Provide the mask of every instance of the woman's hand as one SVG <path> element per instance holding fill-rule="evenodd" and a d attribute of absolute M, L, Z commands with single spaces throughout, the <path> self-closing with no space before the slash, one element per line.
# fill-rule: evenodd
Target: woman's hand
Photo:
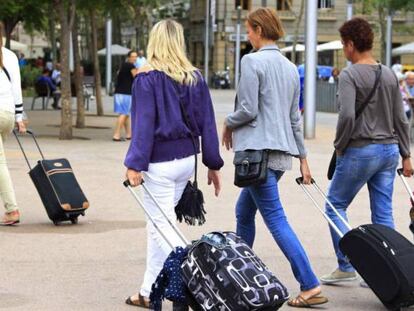
<path fill-rule="evenodd" d="M 219 194 L 221 190 L 221 181 L 220 172 L 217 170 L 213 170 L 209 169 L 208 172 L 208 185 L 212 185 L 210 184 L 213 183 L 215 190 L 215 196 L 217 197 Z"/>
<path fill-rule="evenodd" d="M 141 172 L 136 171 L 132 169 L 128 169 L 126 173 L 126 177 L 132 187 L 135 187 L 141 184 L 143 180 L 143 177 Z"/>
<path fill-rule="evenodd" d="M 17 121 L 16 124 L 17 130 L 18 128 L 19 133 L 26 133 L 27 130 L 25 125 L 23 121 Z"/>
<path fill-rule="evenodd" d="M 232 147 L 232 135 L 233 131 L 224 123 L 223 127 L 222 138 L 222 145 L 225 146 L 227 150 L 230 150 Z"/>
<path fill-rule="evenodd" d="M 402 160 L 403 171 L 403 175 L 406 177 L 411 177 L 413 173 L 413 170 L 411 161 L 410 157 L 407 157 Z"/>
<path fill-rule="evenodd" d="M 301 158 L 300 161 L 300 170 L 303 180 L 303 184 L 310 184 L 311 182 L 312 177 L 310 171 L 306 158 Z"/>

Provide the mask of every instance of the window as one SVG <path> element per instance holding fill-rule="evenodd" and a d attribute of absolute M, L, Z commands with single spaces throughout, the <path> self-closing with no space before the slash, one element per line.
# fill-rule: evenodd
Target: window
<path fill-rule="evenodd" d="M 318 0 L 318 8 L 321 9 L 329 8 L 333 8 L 335 3 L 334 2 L 336 1 L 332 0 Z"/>
<path fill-rule="evenodd" d="M 280 11 L 284 11 L 289 10 L 291 9 L 292 1 L 293 0 L 277 0 L 277 10 Z"/>
<path fill-rule="evenodd" d="M 237 9 L 239 5 L 240 6 L 241 6 L 242 11 L 243 10 L 247 10 L 248 12 L 251 8 L 251 0 L 236 0 L 235 3 L 235 9 Z"/>

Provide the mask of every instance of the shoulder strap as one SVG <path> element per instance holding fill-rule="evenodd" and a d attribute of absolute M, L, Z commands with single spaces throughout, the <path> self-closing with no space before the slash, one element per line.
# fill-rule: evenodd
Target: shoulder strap
<path fill-rule="evenodd" d="M 361 105 L 356 111 L 355 115 L 355 119 L 359 119 L 358 118 L 362 113 L 367 106 L 370 101 L 375 93 L 377 89 L 382 73 L 382 68 L 380 63 L 378 71 L 376 71 L 376 79 L 374 85 L 374 86 L 365 100 Z"/>
<path fill-rule="evenodd" d="M 6 75 L 9 81 L 11 82 L 10 74 L 9 73 L 5 67 L 2 68 Z"/>

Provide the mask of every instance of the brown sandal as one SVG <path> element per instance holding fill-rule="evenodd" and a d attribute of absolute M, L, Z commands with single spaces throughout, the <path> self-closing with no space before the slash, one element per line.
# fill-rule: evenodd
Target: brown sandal
<path fill-rule="evenodd" d="M 125 302 L 125 303 L 129 305 L 147 309 L 153 309 L 152 303 L 140 294 L 138 296 L 138 300 L 131 300 L 132 296 L 128 297 Z"/>
<path fill-rule="evenodd" d="M 320 305 L 328 302 L 327 298 L 318 294 L 319 295 L 312 296 L 307 299 L 304 298 L 300 295 L 293 299 L 290 299 L 287 304 L 292 307 L 301 308 L 310 308 L 313 306 Z"/>

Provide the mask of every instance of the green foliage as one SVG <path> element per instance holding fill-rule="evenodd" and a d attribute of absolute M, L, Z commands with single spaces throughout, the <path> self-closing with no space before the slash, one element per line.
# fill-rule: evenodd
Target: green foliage
<path fill-rule="evenodd" d="M 36 81 L 36 80 L 42 73 L 41 69 L 36 67 L 32 67 L 31 65 L 27 65 L 22 68 L 21 69 L 21 80 L 22 88 L 27 89 L 25 88 L 33 87 Z"/>

